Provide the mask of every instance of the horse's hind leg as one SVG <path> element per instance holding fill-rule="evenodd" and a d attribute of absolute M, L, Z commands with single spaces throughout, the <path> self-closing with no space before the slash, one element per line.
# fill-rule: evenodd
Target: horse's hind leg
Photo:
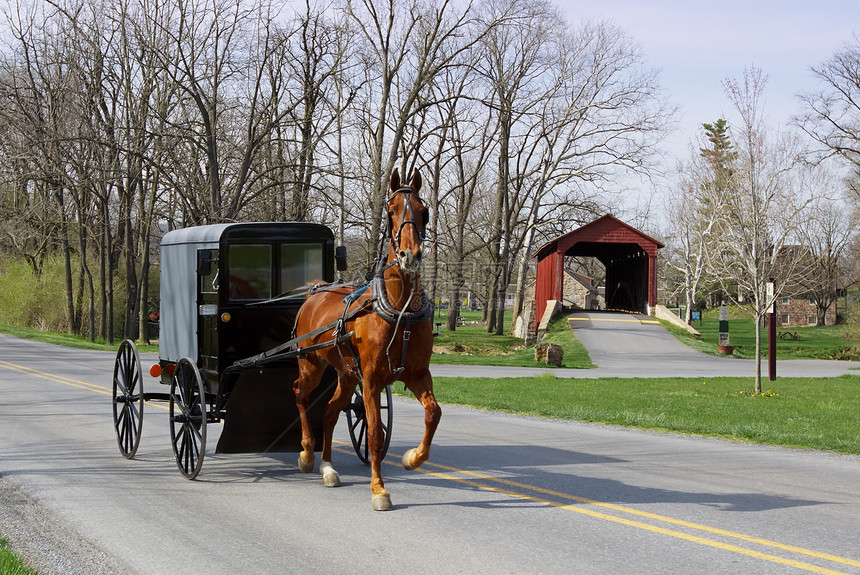
<path fill-rule="evenodd" d="M 333 433 L 341 412 L 349 401 L 358 382 L 357 377 L 341 371 L 338 376 L 338 383 L 334 393 L 325 410 L 323 421 L 323 443 L 320 467 L 320 471 L 325 487 L 340 487 L 340 477 L 332 465 L 332 449 Z"/>
<path fill-rule="evenodd" d="M 429 457 L 431 444 L 441 416 L 441 409 L 435 399 L 432 387 L 432 377 L 426 369 L 421 375 L 404 382 L 406 386 L 415 396 L 424 408 L 425 412 L 425 432 L 421 443 L 418 447 L 407 450 L 403 455 L 402 464 L 405 469 L 412 470 L 422 465 Z"/>
<path fill-rule="evenodd" d="M 294 392 L 302 429 L 302 449 L 298 458 L 298 465 L 302 472 L 309 473 L 313 471 L 315 457 L 314 452 L 315 442 L 311 425 L 308 414 L 308 410 L 311 392 L 320 382 L 324 369 L 324 364 L 317 356 L 310 354 L 298 361 L 299 375 L 293 385 Z"/>

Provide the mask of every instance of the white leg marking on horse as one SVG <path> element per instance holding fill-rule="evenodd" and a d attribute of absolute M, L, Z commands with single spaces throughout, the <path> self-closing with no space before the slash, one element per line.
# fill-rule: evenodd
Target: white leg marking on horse
<path fill-rule="evenodd" d="M 330 462 L 322 461 L 319 469 L 326 487 L 338 487 L 341 485 L 339 475 Z"/>

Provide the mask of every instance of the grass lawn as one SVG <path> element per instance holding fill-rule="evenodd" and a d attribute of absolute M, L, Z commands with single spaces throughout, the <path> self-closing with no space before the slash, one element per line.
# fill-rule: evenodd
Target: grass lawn
<path fill-rule="evenodd" d="M 467 325 L 457 327 L 456 331 L 449 331 L 444 327 L 445 315 L 433 322 L 444 322 L 434 343 L 434 352 L 430 362 L 440 364 L 509 366 L 524 367 L 547 367 L 534 361 L 534 346 L 526 347 L 521 339 L 508 334 L 507 328 L 504 335 L 488 334 L 485 326 L 477 323 L 480 318 L 480 312 L 463 312 Z M 564 348 L 563 368 L 589 368 L 594 367 L 585 349 L 578 341 L 569 327 L 565 318 L 559 316 L 553 320 L 547 335 L 543 341 L 560 345 Z"/>
<path fill-rule="evenodd" d="M 784 378 L 768 383 L 763 394 L 753 395 L 751 378 L 590 379 L 558 378 L 550 374 L 534 378 L 434 378 L 434 388 L 439 402 L 468 405 L 491 410 L 719 437 L 786 446 L 802 447 L 860 455 L 860 376 L 845 376 L 838 378 Z"/>
<path fill-rule="evenodd" d="M 798 334 L 798 339 L 777 339 L 776 346 L 777 359 L 818 359 L 841 360 L 860 360 L 860 341 L 857 341 L 857 327 L 849 325 L 835 325 L 833 326 L 811 326 L 792 328 L 778 328 L 777 332 L 789 332 Z M 683 330 L 674 327 L 667 322 L 661 322 L 673 335 L 691 347 L 707 353 L 718 354 L 717 347 L 719 324 L 717 310 L 709 310 L 704 313 L 702 322 L 694 321 L 692 327 L 701 333 L 701 341 L 698 342 Z M 754 358 L 755 346 L 755 322 L 748 316 L 734 310 L 729 319 L 729 330 L 730 342 L 734 349 L 734 356 L 742 358 Z M 761 328 L 762 359 L 768 356 L 768 334 L 766 328 Z"/>

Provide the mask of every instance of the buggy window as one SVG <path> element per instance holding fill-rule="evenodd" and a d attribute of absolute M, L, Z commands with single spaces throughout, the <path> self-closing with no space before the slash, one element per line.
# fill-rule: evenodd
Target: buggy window
<path fill-rule="evenodd" d="M 217 294 L 219 282 L 218 273 L 218 249 L 211 249 L 209 250 L 198 250 L 198 271 L 200 282 L 199 293 L 206 293 Z M 205 267 L 200 268 L 201 264 Z"/>
<path fill-rule="evenodd" d="M 280 292 L 284 293 L 301 287 L 315 280 L 324 280 L 323 257 L 323 246 L 319 243 L 285 243 L 280 245 Z"/>
<path fill-rule="evenodd" d="M 246 300 L 271 298 L 272 293 L 271 287 L 272 277 L 272 253 L 271 246 L 267 244 L 259 245 L 250 245 L 234 244 L 229 246 L 229 258 L 228 263 L 229 275 L 229 298 L 233 300 Z"/>

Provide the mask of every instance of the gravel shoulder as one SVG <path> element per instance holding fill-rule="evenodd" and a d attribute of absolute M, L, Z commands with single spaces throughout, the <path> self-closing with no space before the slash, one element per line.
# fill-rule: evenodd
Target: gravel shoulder
<path fill-rule="evenodd" d="M 0 531 L 8 541 L 9 547 L 25 559 L 27 563 L 41 575 L 136 575 L 136 571 L 122 564 L 75 531 L 63 518 L 41 504 L 5 477 L 0 476 Z"/>

